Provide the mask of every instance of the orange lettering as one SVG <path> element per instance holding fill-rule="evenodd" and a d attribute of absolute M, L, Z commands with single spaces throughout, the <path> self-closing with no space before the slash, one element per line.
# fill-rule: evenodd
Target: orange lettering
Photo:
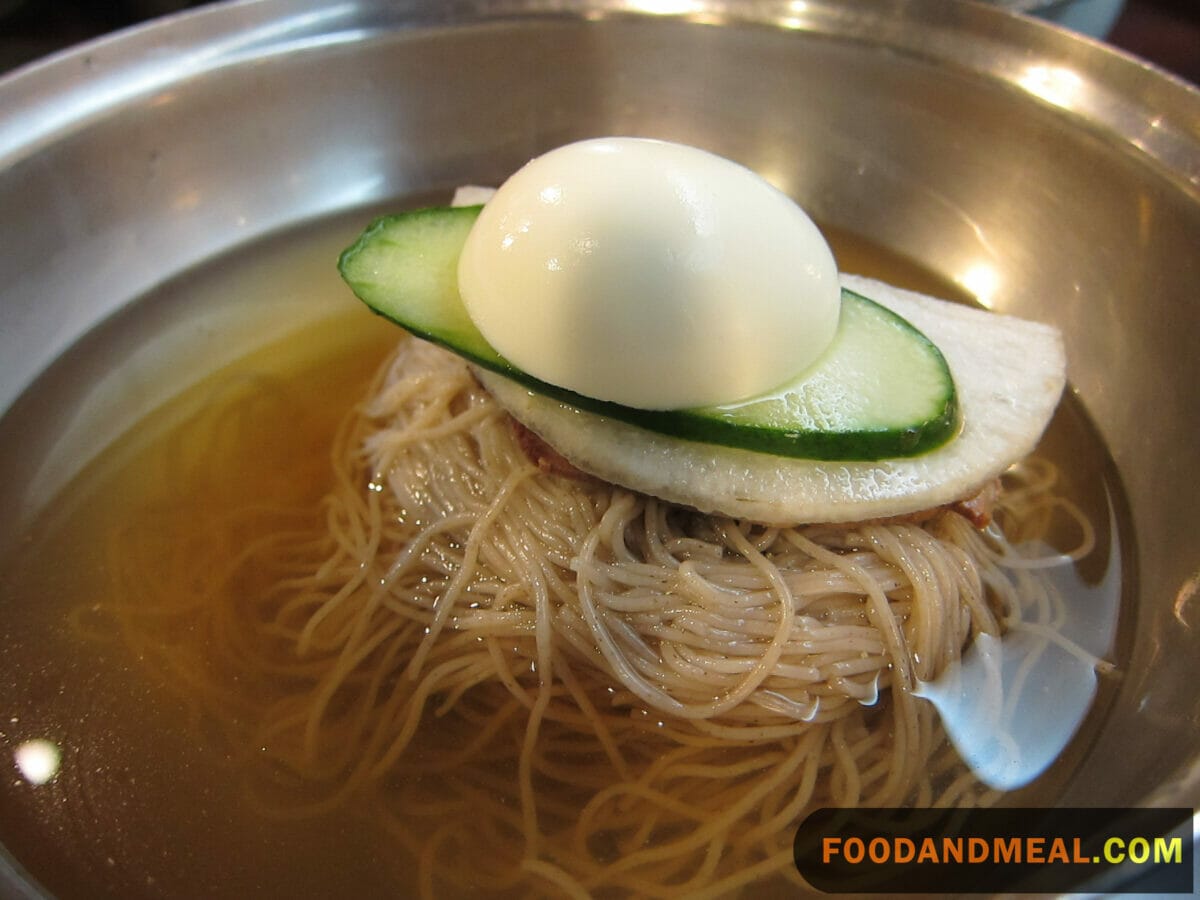
<path fill-rule="evenodd" d="M 948 862 L 952 861 L 958 863 L 963 862 L 963 848 L 961 839 L 956 839 L 945 837 L 942 842 L 942 848 L 943 862 Z"/>
<path fill-rule="evenodd" d="M 834 856 L 838 851 L 839 846 L 841 843 L 841 838 L 831 837 L 825 837 L 822 841 L 822 863 L 829 864 Z"/>
<path fill-rule="evenodd" d="M 865 854 L 865 845 L 862 839 L 857 837 L 852 837 L 846 840 L 843 851 L 844 857 L 846 861 L 852 864 L 857 864 L 863 861 Z"/>
<path fill-rule="evenodd" d="M 890 857 L 891 846 L 886 838 L 882 837 L 876 837 L 871 839 L 868 845 L 868 856 L 871 862 L 878 864 L 886 863 Z"/>
<path fill-rule="evenodd" d="M 1048 862 L 1060 862 L 1065 863 L 1070 862 L 1065 841 L 1062 837 L 1053 839 L 1048 857 Z"/>
<path fill-rule="evenodd" d="M 1073 841 L 1074 846 L 1073 851 L 1073 857 L 1072 862 L 1077 863 L 1091 863 L 1093 859 L 1082 852 L 1082 843 L 1080 838 L 1076 837 Z"/>
<path fill-rule="evenodd" d="M 1020 838 L 1011 838 L 1007 840 L 1000 838 L 996 838 L 994 842 L 994 850 L 996 862 L 1007 863 L 1021 863 L 1022 859 L 1021 847 L 1022 843 Z"/>
<path fill-rule="evenodd" d="M 937 864 L 938 862 L 936 843 L 933 838 L 925 838 L 922 842 L 917 861 L 919 863 L 929 862 Z"/>
<path fill-rule="evenodd" d="M 1026 844 L 1026 862 L 1034 864 L 1040 864 L 1045 862 L 1044 851 L 1045 838 L 1028 838 Z"/>
<path fill-rule="evenodd" d="M 910 862 L 915 858 L 916 852 L 915 843 L 911 839 L 903 837 L 898 837 L 895 841 L 895 854 L 894 861 L 899 864 L 905 864 Z"/>
<path fill-rule="evenodd" d="M 973 863 L 981 863 L 987 860 L 989 856 L 989 850 L 987 841 L 982 838 L 976 837 L 971 837 L 968 842 L 968 862 Z"/>

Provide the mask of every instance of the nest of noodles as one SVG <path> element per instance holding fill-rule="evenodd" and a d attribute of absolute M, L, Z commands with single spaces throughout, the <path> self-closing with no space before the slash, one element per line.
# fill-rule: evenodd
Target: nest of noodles
<path fill-rule="evenodd" d="M 1014 554 L 998 526 L 982 532 L 949 510 L 924 522 L 778 528 L 706 516 L 605 484 L 547 474 L 528 461 L 508 418 L 455 356 L 406 337 L 338 434 L 332 455 L 336 479 L 316 519 L 304 511 L 254 510 L 223 517 L 202 530 L 218 549 L 173 551 L 169 527 L 116 536 L 113 560 L 125 581 L 109 611 L 141 655 L 161 667 L 244 757 L 250 786 L 268 816 L 312 815 L 351 802 L 404 850 L 395 864 L 407 890 L 438 897 L 457 894 L 719 896 L 771 878 L 799 882 L 790 857 L 795 824 L 817 806 L 974 804 L 992 801 L 947 746 L 932 707 L 912 697 L 912 688 L 953 664 L 973 636 L 1052 617 L 1054 599 L 1033 568 L 1005 564 Z M 997 521 L 1032 530 L 1054 505 L 1052 468 L 1028 462 L 1007 477 Z M 146 577 L 155 566 L 170 578 Z"/>

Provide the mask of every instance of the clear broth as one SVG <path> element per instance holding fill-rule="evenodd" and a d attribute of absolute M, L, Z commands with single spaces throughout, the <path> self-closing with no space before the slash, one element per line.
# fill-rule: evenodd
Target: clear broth
<path fill-rule="evenodd" d="M 4 664 L 0 669 L 0 751 L 15 762 L 0 788 L 0 840 L 31 876 L 58 897 L 326 897 L 352 890 L 362 897 L 405 895 L 413 888 L 387 836 L 346 809 L 305 820 L 277 820 L 253 806 L 242 789 L 238 763 L 206 729 L 180 685 L 169 684 L 113 631 L 112 623 L 88 613 L 116 587 L 105 548 L 112 533 L 148 516 L 168 516 L 175 525 L 255 502 L 315 507 L 330 482 L 328 457 L 333 431 L 397 338 L 394 327 L 364 312 L 338 279 L 332 262 L 366 219 L 360 213 L 264 241 L 179 278 L 106 322 L 43 375 L 0 424 L 0 501 L 20 513 L 8 522 L 0 580 Z M 1083 583 L 1098 585 L 1121 549 L 1108 524 L 1116 491 L 1110 462 L 1078 404 L 1068 396 L 1044 440 L 1043 453 L 1066 461 L 1063 488 L 1099 526 L 1098 548 L 1078 569 Z M 848 234 L 829 232 L 842 268 L 934 294 L 967 300 L 962 291 L 913 263 Z M 1063 788 L 1103 718 L 1104 683 L 1087 722 L 1055 767 L 1018 796 L 1023 802 L 1049 803 Z M 20 762 L 31 747 L 53 748 L 59 756 L 56 772 L 43 783 Z M 144 354 L 137 348 L 180 347 L 193 333 L 211 352 Z M 181 445 L 204 460 L 179 458 Z"/>

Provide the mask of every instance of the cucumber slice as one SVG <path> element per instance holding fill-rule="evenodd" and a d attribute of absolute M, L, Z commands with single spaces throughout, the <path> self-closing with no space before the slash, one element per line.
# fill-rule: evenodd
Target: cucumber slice
<path fill-rule="evenodd" d="M 376 219 L 339 258 L 339 271 L 356 295 L 372 309 L 420 338 L 432 341 L 476 363 L 505 374 L 520 375 L 487 342 L 471 320 L 459 296 L 457 284 L 457 263 L 463 244 L 482 206 L 469 206 L 421 209 Z"/>
<path fill-rule="evenodd" d="M 842 275 L 842 285 L 893 309 L 935 341 L 946 357 L 954 377 L 963 424 L 955 439 L 921 456 L 873 461 L 831 461 L 782 457 L 674 438 L 583 411 L 535 392 L 507 378 L 477 368 L 480 380 L 502 406 L 576 467 L 600 479 L 702 511 L 774 525 L 851 522 L 908 514 L 969 497 L 1035 448 L 1064 390 L 1066 361 L 1061 333 L 1051 326 L 934 299 L 854 276 Z"/>
<path fill-rule="evenodd" d="M 824 460 L 873 460 L 915 456 L 944 444 L 958 431 L 957 398 L 951 371 L 937 347 L 902 317 L 860 295 L 843 288 L 841 321 L 833 343 L 817 363 L 772 393 L 736 404 L 683 410 L 647 411 L 586 397 L 540 381 L 515 367 L 491 347 L 469 318 L 458 294 L 456 268 L 461 248 L 481 206 L 423 209 L 380 218 L 339 259 L 340 272 L 355 294 L 377 312 L 418 336 L 433 341 L 475 363 L 553 399 L 602 416 L 676 438 L 789 457 Z"/>

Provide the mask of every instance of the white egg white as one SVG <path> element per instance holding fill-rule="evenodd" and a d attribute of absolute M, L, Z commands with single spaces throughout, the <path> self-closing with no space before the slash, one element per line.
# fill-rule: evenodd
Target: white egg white
<path fill-rule="evenodd" d="M 488 201 L 468 236 L 458 264 L 458 288 L 472 321 L 491 345 L 517 367 L 543 381 L 591 397 L 643 409 L 669 409 L 730 403 L 764 393 L 806 368 L 829 346 L 837 327 L 840 298 L 835 260 L 819 229 L 793 201 L 749 169 L 705 151 L 667 142 L 634 138 L 600 138 L 570 144 L 537 157 L 509 178 Z"/>

